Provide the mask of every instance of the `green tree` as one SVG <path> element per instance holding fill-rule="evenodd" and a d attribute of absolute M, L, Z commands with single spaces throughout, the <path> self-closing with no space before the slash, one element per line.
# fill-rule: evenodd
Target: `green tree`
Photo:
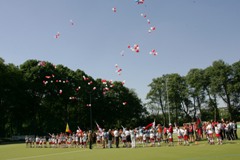
<path fill-rule="evenodd" d="M 117 82 L 111 82 L 107 81 L 102 84 L 102 80 L 97 80 L 100 89 L 97 107 L 97 111 L 98 115 L 94 116 L 99 120 L 96 121 L 102 120 L 102 124 L 106 127 L 114 127 L 121 128 L 121 125 L 125 125 L 134 126 L 139 122 L 139 119 L 141 119 L 143 115 L 146 111 L 141 102 L 134 91 L 127 88 L 121 82 L 115 81 Z"/>
<path fill-rule="evenodd" d="M 156 117 L 160 116 L 160 113 L 162 113 L 163 119 L 163 123 L 166 124 L 167 124 L 167 120 L 168 106 L 167 107 L 168 103 L 167 86 L 168 85 L 167 80 L 167 76 L 165 75 L 166 76 L 155 78 L 154 78 L 150 84 L 148 86 L 150 87 L 150 91 L 147 94 L 146 99 L 150 101 L 146 104 L 146 105 L 148 109 L 152 110 L 153 113 L 156 113 Z"/>
<path fill-rule="evenodd" d="M 4 61 L 1 57 L 0 60 L 0 80 L 1 78 L 0 83 L 0 131 L 1 129 L 0 135 L 1 137 L 5 136 L 5 130 L 6 118 L 5 119 L 6 112 L 5 114 L 6 110 L 6 99 L 5 94 L 7 78 L 7 68 L 5 64 L 4 65 Z"/>
<path fill-rule="evenodd" d="M 191 102 L 189 99 L 188 87 L 187 87 L 186 83 L 185 78 L 181 76 L 178 74 L 170 74 L 168 79 L 169 89 L 169 96 L 170 108 L 173 118 L 175 118 L 174 122 L 175 122 L 178 124 L 180 116 L 182 118 L 186 117 L 184 118 L 188 121 L 191 120 L 191 116 L 190 114 L 192 106 Z"/>
<path fill-rule="evenodd" d="M 23 131 L 26 126 L 23 124 L 26 123 L 25 117 L 27 117 L 27 111 L 28 105 L 27 101 L 28 97 L 25 91 L 25 87 L 26 87 L 24 80 L 23 82 L 23 77 L 19 69 L 19 68 L 12 64 L 9 64 L 5 65 L 3 60 L 1 58 L 0 67 L 0 77 L 1 81 L 0 86 L 1 84 L 0 95 L 0 107 L 1 111 L 0 114 L 1 130 L 3 131 L 0 136 L 9 136 L 14 134 L 18 134 L 20 132 L 27 133 Z"/>
<path fill-rule="evenodd" d="M 206 102 L 207 104 L 206 109 L 207 107 L 209 112 L 208 114 L 212 116 L 210 117 L 214 117 L 210 119 L 214 120 L 218 119 L 219 116 L 218 111 L 218 102 L 217 93 L 213 86 L 214 85 L 213 76 L 212 78 L 213 70 L 212 66 L 210 66 L 206 68 L 205 67 L 203 77 L 204 81 L 203 86 L 206 93 Z M 205 118 L 203 117 L 202 117 L 203 119 Z"/>
<path fill-rule="evenodd" d="M 186 78 L 186 82 L 188 86 L 189 90 L 189 96 L 191 97 L 194 110 L 194 117 L 196 118 L 198 112 L 201 116 L 201 112 L 203 105 L 204 107 L 205 99 L 204 82 L 204 71 L 201 69 L 194 68 L 196 69 L 192 69 L 187 73 Z"/>
<path fill-rule="evenodd" d="M 238 61 L 236 62 L 231 65 L 232 71 L 232 78 L 231 93 L 233 93 L 232 101 L 233 101 L 232 103 L 234 108 L 233 109 L 234 111 L 232 112 L 237 113 L 239 114 L 235 114 L 234 113 L 234 118 L 239 119 L 240 119 L 240 115 L 238 110 L 240 109 L 240 61 Z"/>
<path fill-rule="evenodd" d="M 232 81 L 233 77 L 232 74 L 232 70 L 231 66 L 225 63 L 224 61 L 220 60 L 218 61 L 214 61 L 211 68 L 211 88 L 227 105 L 230 117 L 228 117 L 232 120 L 234 112 L 233 114 L 232 96 L 233 98 L 231 89 L 232 87 Z"/>

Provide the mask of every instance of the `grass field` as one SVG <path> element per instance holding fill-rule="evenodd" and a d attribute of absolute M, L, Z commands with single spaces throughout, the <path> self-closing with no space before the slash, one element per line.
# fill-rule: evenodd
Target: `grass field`
<path fill-rule="evenodd" d="M 178 146 L 176 142 L 174 147 L 169 147 L 163 144 L 161 147 L 148 147 L 126 148 L 114 148 L 108 149 L 94 148 L 91 150 L 87 148 L 86 149 L 80 148 L 26 148 L 25 144 L 0 145 L 0 159 L 3 160 L 61 160 L 65 159 L 74 160 L 78 159 L 89 160 L 110 160 L 108 159 L 117 160 L 126 160 L 130 159 L 135 160 L 156 160 L 160 159 L 169 160 L 216 160 L 240 160 L 240 140 L 236 140 L 234 141 L 224 141 L 224 145 L 209 145 L 206 141 L 202 141 L 198 144 L 192 144 L 189 146 Z"/>

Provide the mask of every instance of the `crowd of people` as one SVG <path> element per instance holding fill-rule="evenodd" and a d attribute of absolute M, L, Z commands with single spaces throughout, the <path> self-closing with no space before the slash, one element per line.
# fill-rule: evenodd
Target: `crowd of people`
<path fill-rule="evenodd" d="M 49 136 L 39 137 L 26 136 L 26 147 L 44 148 L 68 148 L 73 147 L 86 148 L 90 145 L 94 144 L 95 148 L 111 148 L 115 147 L 117 148 L 121 147 L 128 148 L 143 147 L 152 146 L 150 147 L 165 145 L 171 146 L 178 145 L 184 145 L 188 146 L 192 143 L 198 143 L 198 141 L 207 139 L 207 142 L 211 145 L 215 144 L 222 145 L 224 140 L 230 141 L 238 139 L 237 130 L 237 124 L 233 121 L 227 121 L 221 120 L 223 121 L 213 122 L 215 121 L 205 122 L 200 124 L 196 122 L 194 123 L 187 123 L 182 126 L 172 125 L 171 123 L 167 126 L 163 126 L 159 124 L 150 128 L 143 127 L 131 128 L 126 128 L 122 127 L 121 129 L 111 129 L 107 130 L 99 128 L 95 132 L 89 131 L 83 131 L 79 129 L 74 133 L 49 134 Z M 176 138 L 177 140 L 172 139 Z"/>

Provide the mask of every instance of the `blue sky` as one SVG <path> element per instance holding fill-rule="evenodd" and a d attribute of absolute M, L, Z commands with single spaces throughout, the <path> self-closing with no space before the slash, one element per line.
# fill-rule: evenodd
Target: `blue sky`
<path fill-rule="evenodd" d="M 136 4 L 134 0 L 0 0 L 0 57 L 4 59 L 6 63 L 11 63 L 19 65 L 30 59 L 34 59 L 52 62 L 54 64 L 62 64 L 73 70 L 80 69 L 94 78 L 99 78 L 117 81 L 126 81 L 125 85 L 129 88 L 134 89 L 143 102 L 150 88 L 148 86 L 154 78 L 160 77 L 164 74 L 176 73 L 185 76 L 191 68 L 205 68 L 211 65 L 213 61 L 221 59 L 230 64 L 239 61 L 240 41 L 240 0 L 145 0 L 144 4 L 140 5 Z M 135 53 L 128 49 L 128 45 L 132 46 L 137 43 L 140 48 L 140 53 Z M 123 70 L 120 76 L 115 71 L 115 63 Z M 158 53 L 157 57 L 149 54 L 149 53 L 154 48 Z M 155 26 L 156 30 L 148 33 L 149 28 Z M 53 37 L 60 31 L 60 37 L 57 39 Z M 112 7 L 116 7 L 116 13 L 112 11 Z M 147 17 L 142 17 L 140 13 L 145 13 Z M 148 18 L 152 24 L 146 23 Z M 71 25 L 70 20 L 73 20 L 74 25 Z M 124 57 L 119 53 L 124 52 Z"/>

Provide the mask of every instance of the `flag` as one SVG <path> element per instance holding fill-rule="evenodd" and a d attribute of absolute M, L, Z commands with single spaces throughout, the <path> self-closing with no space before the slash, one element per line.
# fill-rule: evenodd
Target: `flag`
<path fill-rule="evenodd" d="M 66 124 L 66 128 L 65 132 L 68 133 L 72 133 L 72 132 L 69 127 L 68 123 Z"/>
<path fill-rule="evenodd" d="M 198 116 L 197 119 L 196 123 L 198 128 L 201 128 L 202 127 L 202 123 L 200 118 Z"/>
<path fill-rule="evenodd" d="M 154 122 L 151 123 L 146 126 L 145 127 L 144 129 L 146 130 L 150 128 L 150 127 L 155 129 L 155 120 L 154 118 Z"/>
<path fill-rule="evenodd" d="M 144 129 L 146 130 L 154 125 L 152 124 L 154 123 L 151 123 L 147 125 L 147 127 L 146 125 Z"/>
<path fill-rule="evenodd" d="M 198 129 L 197 130 L 198 134 L 201 135 L 202 135 L 202 123 L 200 118 L 198 116 L 197 118 L 196 125 Z"/>
<path fill-rule="evenodd" d="M 101 134 L 103 132 L 101 127 L 99 126 L 97 122 L 95 122 L 97 127 Z"/>
<path fill-rule="evenodd" d="M 152 126 L 153 129 L 155 129 L 155 118 Z"/>

